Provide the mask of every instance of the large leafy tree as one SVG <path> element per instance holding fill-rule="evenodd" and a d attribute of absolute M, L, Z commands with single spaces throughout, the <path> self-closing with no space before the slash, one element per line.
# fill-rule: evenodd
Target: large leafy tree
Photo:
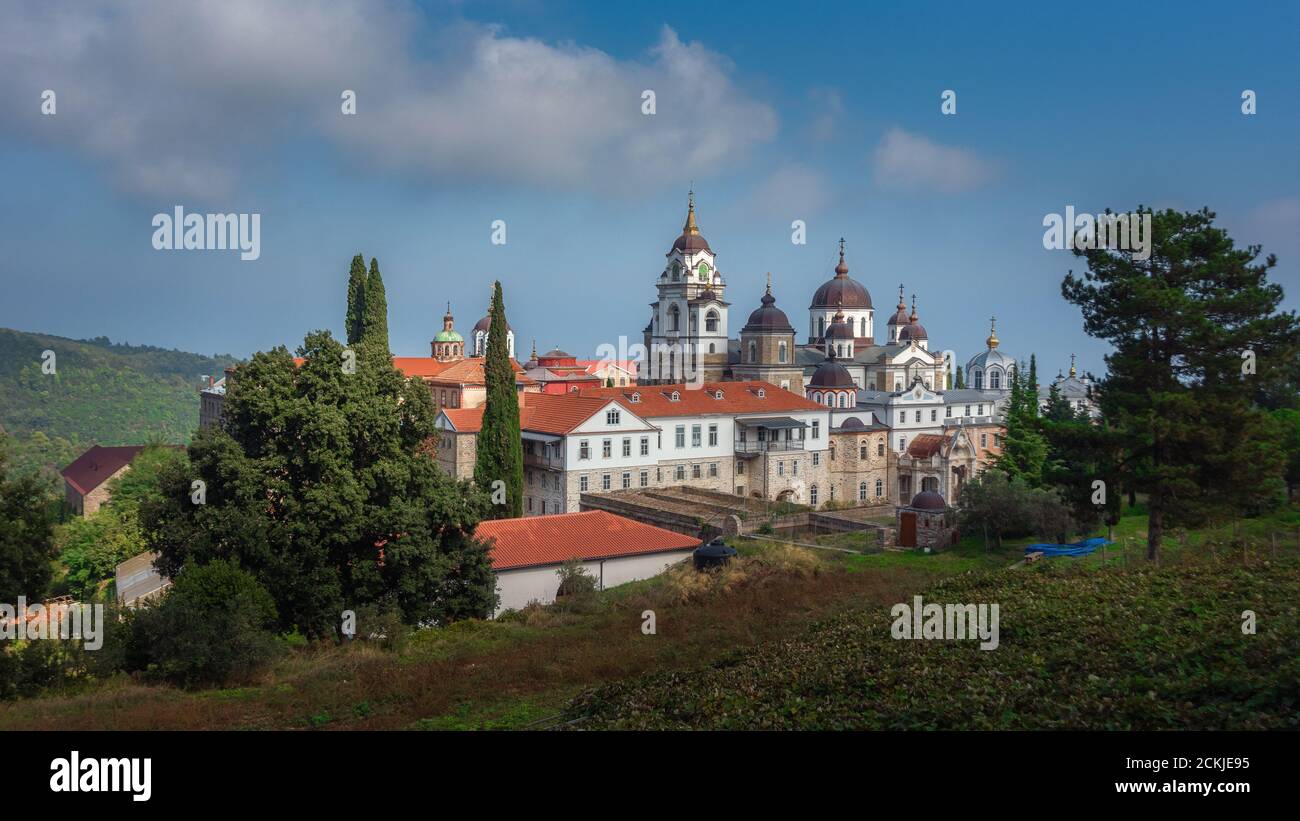
<path fill-rule="evenodd" d="M 408 380 L 364 341 L 353 372 L 344 366 L 343 346 L 327 332 L 312 332 L 298 350 L 301 368 L 283 347 L 257 354 L 240 368 L 227 393 L 223 428 L 200 431 L 189 451 L 189 465 L 164 474 L 162 501 L 142 506 L 142 522 L 151 546 L 160 553 L 159 570 L 174 575 L 189 561 L 201 565 L 220 558 L 234 559 L 273 595 L 282 627 L 297 627 L 313 638 L 332 634 L 343 610 L 371 604 L 395 605 L 408 623 L 440 622 L 489 614 L 496 604 L 495 584 L 486 550 L 471 534 L 488 510 L 488 499 L 470 484 L 449 478 L 417 449 L 434 431 L 432 404 L 426 387 L 418 380 Z M 192 480 L 204 482 L 202 504 L 194 504 Z"/>
<path fill-rule="evenodd" d="M 372 258 L 364 289 L 363 327 L 360 339 L 366 343 L 377 356 L 381 350 L 386 357 L 390 349 L 387 316 L 387 310 L 385 290 L 377 259 Z"/>
<path fill-rule="evenodd" d="M 0 601 L 12 603 L 21 595 L 30 600 L 40 600 L 46 593 L 53 573 L 54 529 L 56 518 L 56 501 L 47 483 L 31 473 L 6 479 L 7 438 L 0 432 Z"/>
<path fill-rule="evenodd" d="M 1109 341 L 1115 349 L 1106 357 L 1109 373 L 1101 388 L 1101 410 L 1122 438 L 1127 484 L 1148 494 L 1148 559 L 1157 559 L 1166 528 L 1236 512 L 1274 494 L 1283 468 L 1280 451 L 1265 440 L 1270 429 L 1253 398 L 1284 379 L 1294 365 L 1300 331 L 1294 312 L 1278 313 L 1283 290 L 1266 278 L 1277 259 L 1272 255 L 1259 262 L 1260 246 L 1238 249 L 1225 231 L 1214 226 L 1214 213 L 1138 210 L 1152 219 L 1151 252 L 1147 260 L 1104 248 L 1074 250 L 1088 265 L 1081 277 L 1069 272 L 1062 284 L 1063 297 L 1081 308 L 1087 333 Z M 1253 374 L 1242 364 L 1254 361 Z"/>
<path fill-rule="evenodd" d="M 364 258 L 361 254 L 356 254 L 352 260 L 347 291 L 347 308 L 345 320 L 345 331 L 347 343 L 353 346 L 361 341 L 365 325 L 365 290 L 367 274 Z"/>
<path fill-rule="evenodd" d="M 479 487 L 490 493 L 502 486 L 505 492 L 504 504 L 494 507 L 498 518 L 522 516 L 523 470 L 522 446 L 514 369 L 508 353 L 507 327 L 501 286 L 499 280 L 494 287 L 490 313 L 490 325 L 485 359 L 486 405 L 477 444 L 477 455 L 474 478 Z M 494 485 L 500 480 L 504 486 Z"/>

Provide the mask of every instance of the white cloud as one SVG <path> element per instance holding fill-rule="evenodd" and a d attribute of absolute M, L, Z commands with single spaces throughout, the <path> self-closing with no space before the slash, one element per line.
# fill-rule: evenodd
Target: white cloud
<path fill-rule="evenodd" d="M 971 190 L 979 187 L 995 177 L 996 169 L 992 163 L 965 149 L 942 145 L 922 136 L 893 127 L 884 136 L 873 155 L 873 165 L 876 184 L 883 188 L 905 191 L 933 191 L 952 193 Z"/>
<path fill-rule="evenodd" d="M 841 94 L 837 90 L 828 88 L 814 88 L 808 92 L 810 112 L 806 133 L 809 139 L 815 142 L 826 142 L 832 140 L 837 135 L 840 121 L 844 112 L 844 105 Z"/>
<path fill-rule="evenodd" d="M 735 86 L 731 64 L 699 43 L 684 43 L 667 27 L 643 60 L 620 60 L 593 48 L 508 36 L 498 27 L 459 22 L 430 30 L 417 11 L 403 3 L 348 0 L 326 3 L 288 3 L 247 0 L 183 3 L 159 2 L 31 5 L 9 13 L 0 39 L 0 93 L 12 100 L 31 99 L 32 105 L 0 112 L 0 122 L 47 142 L 68 146 L 102 164 L 124 188 L 156 195 L 223 195 L 286 144 L 323 135 L 343 150 L 344 161 L 415 173 L 436 181 L 459 177 L 527 185 L 626 188 L 711 173 L 776 135 L 776 113 Z M 59 93 L 56 117 L 39 116 L 39 93 L 48 87 Z M 357 91 L 357 116 L 345 117 L 339 109 L 343 88 Z M 641 114 L 641 91 L 648 88 L 657 94 L 657 114 Z"/>
<path fill-rule="evenodd" d="M 806 166 L 794 164 L 780 167 L 755 187 L 747 198 L 749 205 L 754 212 L 766 216 L 774 216 L 789 220 L 806 219 L 822 210 L 830 199 L 829 186 L 823 174 Z"/>

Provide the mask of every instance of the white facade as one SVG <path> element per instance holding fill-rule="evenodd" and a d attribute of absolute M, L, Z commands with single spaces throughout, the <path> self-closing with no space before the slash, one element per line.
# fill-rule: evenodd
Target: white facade
<path fill-rule="evenodd" d="M 494 617 L 509 609 L 520 609 L 535 601 L 544 605 L 554 603 L 560 584 L 559 571 L 562 564 L 550 564 L 541 566 L 503 570 L 496 573 L 499 602 Z M 597 582 L 598 589 L 604 589 L 630 582 L 657 576 L 675 564 L 691 558 L 694 549 L 687 549 L 585 561 L 581 565 Z"/>

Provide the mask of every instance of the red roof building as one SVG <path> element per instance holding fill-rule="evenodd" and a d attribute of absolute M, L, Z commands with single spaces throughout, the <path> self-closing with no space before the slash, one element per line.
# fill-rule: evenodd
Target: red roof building
<path fill-rule="evenodd" d="M 108 481 L 129 469 L 129 465 L 146 446 L 123 446 L 109 447 L 94 445 L 61 471 L 65 484 L 65 492 L 67 501 L 77 515 L 88 516 L 94 513 L 109 500 Z"/>

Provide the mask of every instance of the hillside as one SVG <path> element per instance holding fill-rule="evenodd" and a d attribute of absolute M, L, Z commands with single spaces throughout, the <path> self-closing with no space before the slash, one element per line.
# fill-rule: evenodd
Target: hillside
<path fill-rule="evenodd" d="M 709 669 L 667 673 L 608 685 L 578 697 L 564 716 L 584 729 L 1120 729 L 1246 729 L 1297 728 L 1300 699 L 1300 564 L 1293 550 L 1287 556 L 1244 563 L 1239 555 L 1157 568 L 1097 570 L 1086 563 L 1045 563 L 1022 571 L 1001 570 L 961 575 L 924 591 L 925 602 L 1000 604 L 1000 646 L 984 652 L 977 641 L 893 639 L 889 608 L 867 608 L 828 621 L 805 636 L 763 646 Z M 1257 613 L 1258 634 L 1242 635 L 1242 612 Z"/>
<path fill-rule="evenodd" d="M 77 340 L 0 328 L 0 428 L 10 436 L 11 472 L 40 468 L 58 470 L 91 444 L 119 445 L 151 442 L 186 443 L 199 422 L 196 389 L 204 375 L 220 376 L 226 366 L 237 361 L 228 355 L 208 356 L 148 346 L 114 344 L 107 339 Z M 56 374 L 42 374 L 42 351 L 51 350 L 56 354 Z"/>

